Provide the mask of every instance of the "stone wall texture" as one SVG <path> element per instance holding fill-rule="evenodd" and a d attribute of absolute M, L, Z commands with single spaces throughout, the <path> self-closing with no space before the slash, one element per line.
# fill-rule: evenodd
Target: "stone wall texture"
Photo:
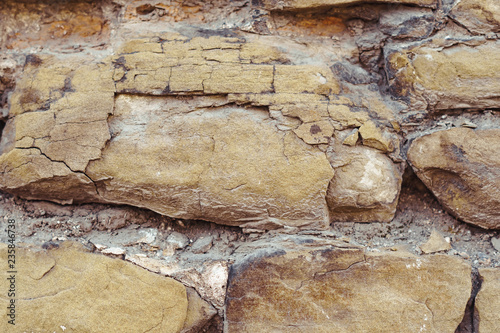
<path fill-rule="evenodd" d="M 459 256 L 448 255 L 451 240 L 434 231 L 428 244 L 416 252 L 401 248 L 375 248 L 328 236 L 337 223 L 352 223 L 368 230 L 371 223 L 391 225 L 398 210 L 405 179 L 411 178 L 437 199 L 441 208 L 466 228 L 498 236 L 500 222 L 500 4 L 495 0 L 188 0 L 79 0 L 57 1 L 4 0 L 0 5 L 0 191 L 21 199 L 48 201 L 62 205 L 126 205 L 132 212 L 145 208 L 184 226 L 183 219 L 213 222 L 213 228 L 233 227 L 254 235 L 251 241 L 234 247 L 226 257 L 202 259 L 185 267 L 161 261 L 186 248 L 206 253 L 217 241 L 208 237 L 195 246 L 186 235 L 170 234 L 167 248 L 152 245 L 158 231 L 147 231 L 139 241 L 124 246 L 154 246 L 155 258 L 111 248 L 105 251 L 114 259 L 93 253 L 105 249 L 63 242 L 54 249 L 40 248 L 41 244 L 17 245 L 21 291 L 17 298 L 19 331 L 119 332 L 500 332 L 499 304 L 499 267 L 481 268 Z M 86 231 L 118 229 L 104 215 Z M 1 295 L 2 312 L 7 315 L 8 298 Z M 1 248 L 4 261 L 8 259 L 8 243 Z M 0 331 L 14 331 L 4 319 Z"/>

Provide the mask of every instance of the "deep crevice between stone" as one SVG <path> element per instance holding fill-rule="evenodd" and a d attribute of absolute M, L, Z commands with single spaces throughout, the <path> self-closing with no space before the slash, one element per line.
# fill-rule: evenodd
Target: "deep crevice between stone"
<path fill-rule="evenodd" d="M 456 329 L 455 333 L 479 333 L 479 321 L 477 316 L 475 312 L 475 303 L 476 297 L 481 288 L 482 283 L 482 279 L 479 273 L 477 268 L 473 267 L 472 269 L 471 276 L 472 284 L 471 295 L 468 301 L 465 309 L 464 316 L 462 321 Z"/>

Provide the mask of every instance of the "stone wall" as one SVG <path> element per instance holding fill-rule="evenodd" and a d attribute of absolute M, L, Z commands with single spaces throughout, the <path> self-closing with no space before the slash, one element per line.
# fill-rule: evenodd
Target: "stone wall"
<path fill-rule="evenodd" d="M 499 306 L 500 220 L 500 7 L 495 0 L 335 0 L 175 1 L 128 0 L 6 1 L 0 3 L 0 186 L 5 226 L 16 220 L 19 267 L 16 329 L 40 331 L 105 332 L 495 332 L 500 325 Z M 0 235 L 7 263 L 9 234 Z M 13 330 L 5 320 L 2 331 Z M 41 312 L 41 319 L 27 315 Z"/>

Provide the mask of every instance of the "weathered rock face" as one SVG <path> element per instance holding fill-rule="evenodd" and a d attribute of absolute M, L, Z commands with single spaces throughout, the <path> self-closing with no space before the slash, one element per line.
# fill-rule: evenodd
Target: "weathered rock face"
<path fill-rule="evenodd" d="M 461 220 L 478 225 L 484 228 L 500 228 L 500 154 L 500 133 L 499 129 L 481 130 L 475 130 L 463 128 L 457 128 L 444 131 L 435 132 L 417 139 L 413 142 L 408 153 L 408 157 L 417 175 L 435 195 L 447 210 Z"/>
<path fill-rule="evenodd" d="M 432 110 L 498 108 L 500 104 L 500 74 L 500 43 L 496 41 L 487 41 L 480 39 L 471 39 L 467 41 L 455 40 L 451 38 L 443 41 L 437 40 L 397 51 L 387 50 L 386 60 L 391 89 L 397 95 L 411 100 L 413 106 L 417 108 L 423 105 Z"/>
<path fill-rule="evenodd" d="M 476 297 L 475 302 L 475 314 L 478 320 L 478 333 L 492 333 L 498 331 L 498 324 L 500 321 L 500 314 L 499 310 L 500 304 L 500 270 L 497 268 L 484 268 L 479 270 L 480 277 L 482 280 L 481 288 Z"/>
<path fill-rule="evenodd" d="M 485 34 L 500 31 L 500 7 L 497 1 L 493 0 L 462 0 L 456 4 L 451 13 L 451 17 L 471 31 L 475 33 Z"/>
<path fill-rule="evenodd" d="M 179 332 L 184 325 L 188 306 L 185 287 L 173 279 L 161 277 L 124 261 L 82 251 L 77 244 L 66 244 L 57 249 L 39 252 L 27 249 L 17 249 L 16 254 L 16 315 L 15 328 L 19 331 L 35 331 L 48 332 L 65 330 L 81 332 L 109 332 L 113 331 L 130 332 L 148 331 L 155 332 Z M 0 302 L 2 306 L 2 314 L 6 319 L 8 299 L 4 298 Z M 10 331 L 12 326 L 2 319 L 0 326 L 4 332 Z M 7 247 L 4 243 L 1 250 L 2 259 L 7 263 Z M 9 289 L 9 280 L 2 279 L 1 285 L 5 290 Z"/>
<path fill-rule="evenodd" d="M 395 332 L 454 332 L 462 319 L 465 306 L 470 295 L 470 266 L 458 259 L 442 255 L 431 255 L 419 258 L 408 254 L 393 252 L 367 252 L 362 249 L 314 239 L 289 237 L 273 243 L 273 248 L 260 248 L 255 254 L 234 265 L 230 275 L 226 308 L 226 332 L 287 332 L 304 330 L 318 332 L 387 332 L 388 328 Z"/>
<path fill-rule="evenodd" d="M 323 228 L 332 220 L 389 221 L 394 214 L 399 192 L 401 172 L 385 154 L 398 153 L 399 141 L 394 129 L 394 117 L 379 95 L 372 93 L 360 102 L 339 95 L 341 85 L 327 66 L 289 64 L 288 55 L 267 43 L 215 36 L 189 38 L 171 33 L 128 41 L 120 45 L 112 58 L 103 56 L 98 62 L 83 55 L 59 59 L 54 56 L 27 56 L 23 75 L 11 99 L 10 118 L 1 142 L 2 188 L 30 199 L 48 199 L 63 203 L 93 201 L 126 204 L 148 208 L 171 217 L 202 219 L 226 224 L 269 229 L 285 225 L 294 227 Z M 347 132 L 357 128 L 364 148 L 354 147 L 358 140 L 353 135 L 344 148 L 335 143 Z M 381 174 L 378 178 L 361 183 L 350 175 L 361 171 L 368 177 Z M 332 181 L 336 167 L 342 172 Z M 351 153 L 359 157 L 353 162 Z M 369 112 L 377 117 L 372 121 Z"/>
<path fill-rule="evenodd" d="M 230 107 L 221 107 L 214 110 L 198 108 L 196 113 L 194 105 L 183 113 L 171 112 L 175 101 L 156 98 L 120 96 L 117 100 L 114 116 L 109 121 L 114 137 L 103 152 L 103 159 L 90 163 L 87 174 L 98 183 L 98 192 L 105 200 L 147 207 L 170 216 L 189 218 L 201 218 L 224 223 L 240 224 L 264 220 L 274 220 L 278 223 L 302 224 L 328 220 L 324 197 L 328 183 L 333 173 L 324 153 L 306 145 L 292 133 L 277 133 L 275 121 L 264 111 Z M 217 99 L 205 99 L 205 103 L 216 103 Z"/>

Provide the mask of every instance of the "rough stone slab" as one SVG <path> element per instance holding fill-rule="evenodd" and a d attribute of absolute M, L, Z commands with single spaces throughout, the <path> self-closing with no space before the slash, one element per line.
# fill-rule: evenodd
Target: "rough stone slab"
<path fill-rule="evenodd" d="M 500 228 L 500 154 L 500 129 L 476 130 L 464 128 L 455 128 L 448 130 L 435 132 L 417 139 L 413 142 L 408 152 L 408 158 L 417 175 L 434 194 L 445 208 L 452 214 L 463 221 L 471 223 L 487 229 L 495 229 Z"/>
<path fill-rule="evenodd" d="M 168 332 L 178 332 L 183 328 L 188 306 L 186 288 L 180 283 L 170 278 L 162 277 L 124 261 L 86 252 L 76 243 L 63 243 L 59 248 L 46 251 L 21 248 L 16 248 L 16 332 L 61 332 L 61 326 L 71 332 Z M 0 329 L 3 333 L 12 331 L 12 326 L 6 322 L 8 300 L 5 296 L 0 299 L 3 319 L 0 324 Z M 7 244 L 1 246 L 1 259 L 7 262 Z M 4 277 L 0 283 L 3 290 L 8 290 L 9 281 Z"/>
<path fill-rule="evenodd" d="M 500 41 L 472 41 L 468 43 L 450 40 L 432 45 L 417 46 L 397 51 L 386 50 L 386 67 L 392 92 L 402 98 L 427 104 L 430 110 L 500 108 Z"/>
<path fill-rule="evenodd" d="M 394 155 L 398 153 L 399 141 L 390 126 L 395 115 L 378 92 L 368 92 L 354 102 L 340 93 L 340 83 L 328 66 L 315 64 L 295 64 L 285 57 L 295 50 L 271 45 L 271 38 L 255 41 L 217 36 L 189 38 L 167 33 L 153 37 L 134 38 L 116 47 L 115 56 L 96 60 L 83 54 L 67 56 L 29 56 L 11 99 L 11 110 L 0 144 L 0 188 L 26 198 L 50 200 L 62 203 L 81 202 L 100 202 L 126 204 L 147 208 L 172 217 L 200 219 L 250 228 L 276 228 L 284 226 L 307 228 L 325 228 L 331 220 L 386 221 L 392 218 L 399 191 L 398 169 L 394 164 L 384 165 L 383 178 L 389 181 L 383 186 L 375 185 L 358 190 L 358 177 L 343 178 L 341 189 L 331 190 L 328 200 L 326 194 L 334 171 L 325 151 L 337 138 L 337 131 L 359 127 L 360 143 Z M 354 188 L 358 199 L 345 202 Z M 336 154 L 351 154 L 348 150 L 336 149 Z"/>
<path fill-rule="evenodd" d="M 443 255 L 432 255 L 417 257 L 405 252 L 367 252 L 363 249 L 307 237 L 283 236 L 281 240 L 273 240 L 272 249 L 256 241 L 254 254 L 233 265 L 230 274 L 226 307 L 226 321 L 225 332 L 371 332 L 418 332 L 453 333 L 462 320 L 471 289 L 471 267 L 460 259 Z"/>
<path fill-rule="evenodd" d="M 287 0 L 283 1 L 273 0 L 262 0 L 263 5 L 266 9 L 277 10 L 303 9 L 320 7 L 331 6 L 337 6 L 357 4 L 367 2 L 366 0 L 296 0 Z M 437 0 L 373 0 L 368 2 L 377 3 L 385 3 L 404 4 L 420 6 L 431 7 L 435 7 L 437 4 Z"/>
<path fill-rule="evenodd" d="M 276 130 L 274 122 L 264 111 L 228 107 L 205 112 L 182 114 L 169 114 L 165 109 L 165 105 L 173 106 L 174 100 L 168 104 L 159 98 L 122 95 L 118 97 L 114 115 L 110 120 L 111 131 L 115 134 L 103 152 L 100 160 L 91 163 L 86 172 L 97 184 L 99 193 L 104 200 L 146 207 L 166 215 L 185 218 L 199 218 L 227 224 L 239 225 L 268 220 L 277 223 L 298 226 L 323 226 L 329 222 L 325 197 L 327 187 L 333 173 L 324 153 L 304 143 L 292 133 L 281 133 Z"/>
<path fill-rule="evenodd" d="M 498 328 L 500 327 L 500 268 L 483 268 L 479 270 L 480 277 L 482 280 L 481 288 L 476 297 L 475 302 L 475 317 L 478 321 L 478 333 L 493 333 L 498 332 Z"/>

